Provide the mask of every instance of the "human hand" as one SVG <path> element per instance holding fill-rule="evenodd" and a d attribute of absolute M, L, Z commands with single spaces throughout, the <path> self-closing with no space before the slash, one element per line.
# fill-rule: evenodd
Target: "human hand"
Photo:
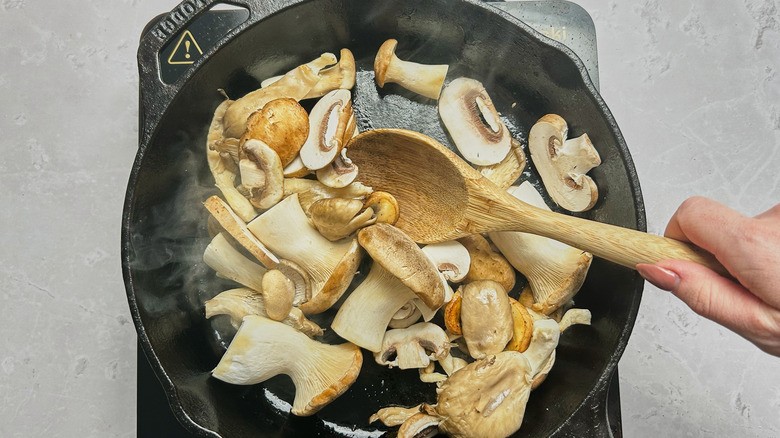
<path fill-rule="evenodd" d="M 769 354 L 780 356 L 780 204 L 753 218 L 747 217 L 715 201 L 701 197 L 694 197 L 683 202 L 671 219 L 665 231 L 667 237 L 692 243 L 712 253 L 739 283 L 724 277 L 701 265 L 691 262 L 679 260 L 666 260 L 653 264 L 639 264 L 635 268 L 647 281 L 664 290 L 670 291 L 697 313 L 720 324 L 744 337 Z"/>

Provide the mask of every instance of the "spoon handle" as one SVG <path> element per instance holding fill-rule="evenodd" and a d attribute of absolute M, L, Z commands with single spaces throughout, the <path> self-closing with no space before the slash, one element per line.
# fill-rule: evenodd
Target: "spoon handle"
<path fill-rule="evenodd" d="M 633 269 L 640 263 L 653 263 L 663 260 L 674 259 L 691 261 L 705 266 L 725 276 L 731 276 L 728 272 L 713 255 L 691 244 L 652 234 L 544 210 L 530 205 L 509 195 L 504 198 L 507 211 L 495 211 L 492 213 L 497 221 L 503 221 L 502 228 L 518 230 L 548 237 L 589 252 L 594 255 Z"/>

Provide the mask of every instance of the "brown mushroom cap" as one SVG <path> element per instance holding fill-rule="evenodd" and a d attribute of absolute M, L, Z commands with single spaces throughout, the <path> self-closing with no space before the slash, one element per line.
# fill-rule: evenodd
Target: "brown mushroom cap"
<path fill-rule="evenodd" d="M 398 42 L 394 39 L 387 39 L 380 47 L 375 58 L 374 65 L 375 78 L 378 86 L 383 87 L 385 83 L 385 78 L 387 69 L 395 54 L 395 50 Z"/>
<path fill-rule="evenodd" d="M 293 98 L 281 98 L 270 101 L 259 110 L 251 114 L 247 120 L 247 128 L 241 139 L 242 144 L 249 139 L 255 139 L 260 140 L 266 144 L 278 154 L 283 167 L 287 165 L 294 160 L 309 135 L 309 121 L 308 112 Z"/>
<path fill-rule="evenodd" d="M 461 328 L 471 356 L 478 359 L 503 351 L 513 336 L 512 311 L 506 291 L 499 283 L 488 280 L 482 280 L 467 284 L 462 289 L 461 316 Z M 486 315 L 491 315 L 487 319 Z"/>
<path fill-rule="evenodd" d="M 279 270 L 270 270 L 262 277 L 262 293 L 265 305 L 265 309 L 268 316 L 271 320 L 281 321 L 287 317 L 293 306 L 293 302 L 295 297 L 295 284 Z"/>
<path fill-rule="evenodd" d="M 408 287 L 431 309 L 437 309 L 443 305 L 446 292 L 437 268 L 434 264 L 411 238 L 402 231 L 392 225 L 384 223 L 378 223 L 362 229 L 358 233 L 358 240 L 360 244 L 373 259 L 391 273 L 397 277 Z"/>

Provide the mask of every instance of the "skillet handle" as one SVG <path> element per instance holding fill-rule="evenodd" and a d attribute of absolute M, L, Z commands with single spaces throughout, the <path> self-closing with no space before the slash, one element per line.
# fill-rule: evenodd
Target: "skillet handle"
<path fill-rule="evenodd" d="M 147 144 L 156 125 L 174 97 L 196 69 L 235 35 L 255 23 L 281 10 L 306 0 L 184 0 L 168 13 L 161 16 L 159 20 L 149 27 L 140 39 L 137 60 L 139 68 L 141 123 L 142 129 L 139 133 L 139 147 Z M 244 8 L 249 12 L 249 17 L 242 23 L 236 26 L 220 40 L 209 48 L 192 65 L 190 69 L 170 85 L 162 81 L 159 53 L 166 47 L 199 17 L 217 4 L 226 4 Z"/>

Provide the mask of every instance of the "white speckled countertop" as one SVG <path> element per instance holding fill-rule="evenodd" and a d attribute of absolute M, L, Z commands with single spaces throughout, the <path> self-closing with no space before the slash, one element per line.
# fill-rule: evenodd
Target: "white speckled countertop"
<path fill-rule="evenodd" d="M 135 437 L 136 342 L 120 271 L 119 233 L 124 191 L 137 145 L 137 75 L 135 55 L 140 31 L 151 18 L 174 7 L 173 1 L 138 0 L 65 2 L 0 0 L 0 144 L 7 157 L 0 161 L 0 224 L 4 236 L 0 254 L 0 431 L 2 437 L 74 436 Z M 706 195 L 749 214 L 756 214 L 780 202 L 780 19 L 777 0 L 733 0 L 711 1 L 643 0 L 631 2 L 579 0 L 595 21 L 598 36 L 601 90 L 629 145 L 642 185 L 649 231 L 660 234 L 679 203 L 691 195 Z M 620 365 L 623 429 L 626 437 L 675 436 L 780 437 L 780 358 L 769 357 L 733 333 L 700 318 L 668 294 L 648 285 L 634 332 Z"/>

